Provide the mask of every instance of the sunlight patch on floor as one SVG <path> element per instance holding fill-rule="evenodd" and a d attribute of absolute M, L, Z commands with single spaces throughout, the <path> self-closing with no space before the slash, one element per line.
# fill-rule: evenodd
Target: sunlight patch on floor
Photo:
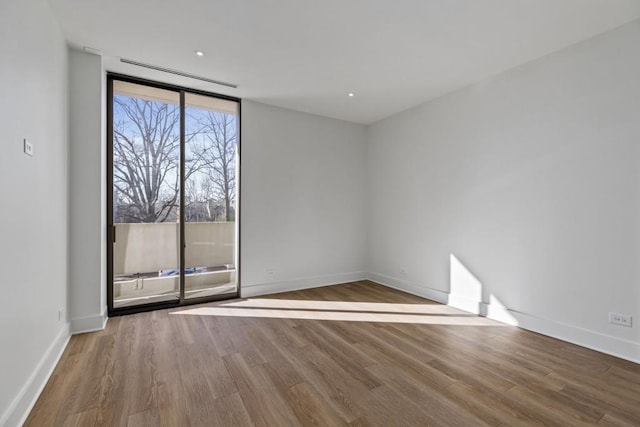
<path fill-rule="evenodd" d="M 180 310 L 170 313 L 186 315 L 290 319 L 337 321 L 422 324 L 441 325 L 479 326 L 501 326 L 501 324 L 492 320 L 470 314 L 450 307 L 431 304 L 354 303 L 350 302 L 298 300 L 260 299 L 248 299 L 239 301 L 227 302 L 217 305 Z"/>
<path fill-rule="evenodd" d="M 272 299 L 265 298 L 252 298 L 243 300 L 219 303 L 220 306 L 231 307 L 265 308 L 276 309 L 324 310 L 338 311 L 375 312 L 418 314 L 441 314 L 466 315 L 470 314 L 454 308 L 434 303 L 428 304 L 384 303 L 313 300 Z"/>

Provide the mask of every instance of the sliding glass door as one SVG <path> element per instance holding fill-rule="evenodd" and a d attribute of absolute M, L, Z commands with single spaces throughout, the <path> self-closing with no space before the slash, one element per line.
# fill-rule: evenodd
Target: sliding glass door
<path fill-rule="evenodd" d="M 189 130 L 185 143 L 186 168 L 184 189 L 185 193 L 185 265 L 186 269 L 185 282 L 185 298 L 194 298 L 235 292 L 236 282 L 236 190 L 238 131 L 238 103 L 190 93 L 185 93 L 185 128 Z"/>
<path fill-rule="evenodd" d="M 109 188 L 111 195 L 109 202 L 109 310 L 113 313 L 211 300 L 237 296 L 238 232 L 237 180 L 239 163 L 239 101 L 114 75 L 108 77 Z"/>
<path fill-rule="evenodd" d="M 180 219 L 179 210 L 180 188 L 180 93 L 116 80 L 113 83 L 112 161 L 113 221 L 113 307 L 119 307 L 173 300 L 180 298 L 179 275 L 171 273 L 180 271 Z"/>

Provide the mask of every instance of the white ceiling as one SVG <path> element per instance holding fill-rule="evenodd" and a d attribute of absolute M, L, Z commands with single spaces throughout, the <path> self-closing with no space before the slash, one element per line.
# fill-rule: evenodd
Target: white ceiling
<path fill-rule="evenodd" d="M 49 0 L 70 44 L 79 47 L 87 46 L 101 50 L 108 70 L 139 76 L 359 123 L 370 123 L 611 29 L 640 17 L 640 0 L 316 0 Z M 239 88 L 233 89 L 144 69 L 118 62 L 121 57 L 238 84 Z M 202 59 L 193 53 L 201 49 L 207 53 Z M 347 92 L 355 92 L 356 96 L 350 99 Z"/>

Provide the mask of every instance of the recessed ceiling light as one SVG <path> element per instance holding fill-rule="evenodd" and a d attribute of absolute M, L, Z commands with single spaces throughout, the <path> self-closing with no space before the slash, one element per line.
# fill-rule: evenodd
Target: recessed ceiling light
<path fill-rule="evenodd" d="M 354 97 L 355 95 L 355 93 L 351 92 L 349 93 L 348 94 L 349 97 Z"/>
<path fill-rule="evenodd" d="M 195 53 L 196 55 L 201 57 L 204 56 L 204 52 L 202 51 L 197 50 L 196 52 L 195 50 Z"/>

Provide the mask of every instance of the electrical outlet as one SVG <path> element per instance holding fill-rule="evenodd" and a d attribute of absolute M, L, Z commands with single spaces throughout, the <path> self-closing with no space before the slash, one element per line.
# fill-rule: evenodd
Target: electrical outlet
<path fill-rule="evenodd" d="M 610 323 L 628 327 L 632 327 L 632 316 L 630 315 L 621 314 L 609 312 L 609 321 Z"/>
<path fill-rule="evenodd" d="M 31 143 L 25 138 L 23 142 L 23 149 L 24 153 L 30 156 L 32 156 L 34 155 L 34 151 L 33 144 Z"/>
<path fill-rule="evenodd" d="M 62 321 L 64 318 L 64 308 L 60 308 L 59 310 L 58 308 L 58 321 Z"/>
<path fill-rule="evenodd" d="M 265 273 L 268 278 L 273 278 L 276 274 L 276 270 L 274 269 L 267 269 L 266 268 Z"/>

